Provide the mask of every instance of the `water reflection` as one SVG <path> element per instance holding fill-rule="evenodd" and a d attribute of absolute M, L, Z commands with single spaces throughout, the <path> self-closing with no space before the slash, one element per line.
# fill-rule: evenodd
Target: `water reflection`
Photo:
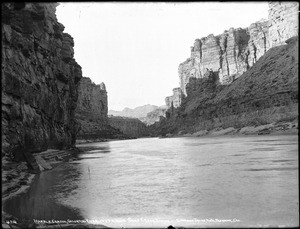
<path fill-rule="evenodd" d="M 70 219 L 74 220 L 79 219 L 83 219 L 81 214 L 79 210 L 75 208 L 69 208 L 57 202 L 56 198 L 55 193 L 59 192 L 62 197 L 67 193 L 68 193 L 77 188 L 73 181 L 77 179 L 80 175 L 75 170 L 66 170 L 61 166 L 52 171 L 47 171 L 37 175 L 36 179 L 33 183 L 28 192 L 19 195 L 3 203 L 3 208 L 7 212 L 15 216 L 22 221 L 26 221 L 36 219 L 50 220 L 52 219 L 63 220 Z M 61 185 L 66 182 L 69 185 Z M 73 171 L 70 175 L 69 171 Z"/>

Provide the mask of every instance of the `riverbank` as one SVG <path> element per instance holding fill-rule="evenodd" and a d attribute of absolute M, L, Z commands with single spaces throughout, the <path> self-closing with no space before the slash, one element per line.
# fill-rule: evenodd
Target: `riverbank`
<path fill-rule="evenodd" d="M 133 137 L 129 138 L 129 137 L 127 138 L 121 138 L 115 139 L 117 138 L 111 139 L 102 138 L 90 139 L 80 139 L 76 140 L 76 143 L 75 144 L 77 145 L 89 143 L 100 142 L 116 141 L 121 140 L 127 140 L 138 139 Z"/>
<path fill-rule="evenodd" d="M 33 187 L 40 176 L 52 170 L 58 170 L 61 166 L 78 159 L 77 155 L 80 151 L 76 148 L 69 150 L 59 150 L 49 149 L 46 151 L 34 154 L 33 155 L 39 171 L 34 171 L 30 169 L 30 165 L 25 162 L 18 163 L 10 161 L 7 157 L 2 158 L 2 201 L 3 207 L 8 201 L 12 204 L 14 199 L 22 198 L 21 195 L 26 195 L 29 190 Z M 2 206 L 2 228 L 96 228 L 107 228 L 102 225 L 92 225 L 82 222 L 68 221 L 70 222 L 53 222 L 49 220 L 45 222 L 35 222 L 33 219 L 29 220 L 22 220 L 16 216 L 10 214 L 4 211 Z M 82 220 L 79 215 L 66 207 L 54 203 L 50 203 L 55 208 L 64 209 L 65 214 L 77 220 Z M 17 206 L 11 205 L 10 208 L 22 208 L 22 206 Z M 52 201 L 45 196 L 48 202 L 45 206 L 49 207 L 49 202 Z M 46 184 L 44 189 L 48 188 Z"/>
<path fill-rule="evenodd" d="M 250 135 L 291 135 L 298 134 L 298 120 L 295 120 L 291 122 L 280 122 L 267 124 L 263 125 L 253 126 L 248 126 L 241 128 L 236 129 L 238 128 L 231 127 L 223 129 L 224 128 L 218 128 L 211 130 L 202 130 L 192 133 L 188 133 L 180 131 L 178 134 L 173 134 L 169 133 L 164 136 L 159 136 L 163 138 L 166 137 L 201 137 L 205 136 L 210 137 L 228 135 L 235 135 L 239 136 Z"/>

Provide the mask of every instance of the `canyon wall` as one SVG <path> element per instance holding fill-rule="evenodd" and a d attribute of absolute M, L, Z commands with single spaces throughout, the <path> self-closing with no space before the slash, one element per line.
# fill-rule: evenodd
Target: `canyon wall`
<path fill-rule="evenodd" d="M 201 131 L 211 131 L 215 129 L 235 128 L 238 132 L 242 127 L 264 125 L 273 123 L 298 122 L 298 37 L 292 37 L 286 41 L 285 45 L 276 46 L 268 50 L 266 54 L 259 59 L 252 67 L 235 81 L 229 85 L 219 85 L 218 80 L 217 73 L 212 71 L 208 77 L 202 78 L 192 78 L 186 87 L 188 96 L 183 101 L 180 107 L 176 109 L 170 117 L 162 120 L 156 126 L 152 127 L 159 135 L 186 133 L 192 134 Z"/>
<path fill-rule="evenodd" d="M 136 138 L 148 136 L 149 134 L 146 124 L 136 118 L 123 117 L 117 116 L 110 116 L 109 119 L 109 124 L 113 127 L 119 130 L 125 134 L 131 137 Z"/>
<path fill-rule="evenodd" d="M 161 134 L 174 133 L 181 131 L 193 132 L 218 128 L 225 128 L 232 127 L 239 128 L 249 125 L 259 125 L 288 120 L 298 120 L 298 16 L 299 4 L 295 2 L 269 2 L 269 21 L 262 20 L 252 24 L 247 28 L 231 29 L 218 36 L 211 35 L 197 40 L 191 48 L 191 57 L 179 65 L 180 87 L 184 95 L 180 106 L 175 109 L 169 105 L 166 118 L 161 120 L 153 129 L 159 129 Z"/>
<path fill-rule="evenodd" d="M 108 104 L 106 87 L 104 83 L 97 85 L 91 81 L 91 79 L 87 77 L 82 77 L 79 84 L 78 91 L 78 98 L 77 107 L 75 112 L 75 116 L 78 123 L 79 123 L 77 131 L 77 139 L 96 139 L 119 138 L 127 138 L 124 134 L 117 129 L 116 129 L 109 125 L 107 113 L 108 113 Z"/>
<path fill-rule="evenodd" d="M 78 84 L 82 76 L 81 68 L 74 59 L 73 39 L 69 34 L 63 33 L 64 26 L 58 22 L 55 13 L 57 4 L 53 3 L 3 3 L 2 8 L 2 128 L 2 154 L 18 160 L 24 160 L 24 154 L 43 151 L 49 148 L 65 148 L 74 146 L 76 131 L 75 111 L 78 94 Z"/>
<path fill-rule="evenodd" d="M 275 46 L 284 44 L 288 38 L 298 35 L 298 16 L 299 4 L 296 2 L 269 2 L 268 20 L 263 19 L 253 24 L 246 28 L 242 28 L 225 30 L 222 34 L 215 36 L 211 34 L 200 39 L 196 39 L 191 49 L 191 55 L 187 60 L 180 64 L 178 70 L 180 87 L 184 95 L 187 96 L 186 86 L 189 82 L 190 78 L 201 78 L 206 77 L 208 71 L 218 72 L 219 83 L 225 85 L 231 83 L 254 65 L 260 57 L 264 55 L 268 49 Z M 173 97 L 166 97 L 166 103 L 170 108 L 170 101 Z"/>

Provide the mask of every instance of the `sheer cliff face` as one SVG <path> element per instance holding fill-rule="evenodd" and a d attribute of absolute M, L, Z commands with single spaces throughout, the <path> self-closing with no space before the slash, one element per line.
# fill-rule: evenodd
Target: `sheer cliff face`
<path fill-rule="evenodd" d="M 284 44 L 287 39 L 294 36 L 298 36 L 298 32 L 299 24 L 298 20 L 299 2 L 269 2 L 269 32 L 270 46 L 272 47 Z"/>
<path fill-rule="evenodd" d="M 72 146 L 75 142 L 76 127 L 74 113 L 78 96 L 77 91 L 78 83 L 82 76 L 81 68 L 76 62 L 73 57 L 74 52 L 73 49 L 74 44 L 71 36 L 63 32 L 64 26 L 57 21 L 55 11 L 57 4 L 44 3 L 6 3 L 2 5 L 2 147 L 4 153 L 12 152 L 16 156 L 20 151 L 35 152 L 44 150 L 48 148 L 60 148 Z"/>
<path fill-rule="evenodd" d="M 221 84 L 228 84 L 238 77 L 256 62 L 258 58 L 262 56 L 268 48 L 268 21 L 262 21 L 251 24 L 249 28 L 243 29 L 234 29 L 232 28 L 220 35 L 216 36 L 212 34 L 207 37 L 195 40 L 194 46 L 191 47 L 191 57 L 179 65 L 179 69 L 180 87 L 185 95 L 187 95 L 185 87 L 189 81 L 189 79 L 193 77 L 202 79 L 209 70 L 219 73 L 219 80 Z"/>

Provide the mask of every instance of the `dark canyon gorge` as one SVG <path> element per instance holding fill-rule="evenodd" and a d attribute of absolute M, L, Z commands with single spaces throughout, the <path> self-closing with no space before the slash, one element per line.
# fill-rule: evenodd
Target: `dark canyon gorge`
<path fill-rule="evenodd" d="M 299 4 L 295 2 L 269 2 L 269 19 L 253 23 L 247 28 L 231 28 L 216 36 L 212 34 L 196 40 L 191 48 L 191 56 L 178 66 L 179 86 L 173 89 L 173 94 L 165 99 L 166 106 L 145 106 L 152 110 L 139 117 L 126 116 L 122 117 L 115 111 L 115 116 L 109 114 L 108 93 L 105 83 L 95 84 L 89 77 L 83 77 L 81 67 L 74 57 L 74 41 L 70 34 L 64 33 L 64 26 L 57 21 L 56 12 L 57 3 L 3 3 L 1 8 L 2 14 L 2 133 L 2 197 L 6 197 L 18 190 L 21 186 L 30 182 L 30 175 L 52 168 L 53 160 L 66 161 L 66 157 L 78 151 L 75 140 L 106 141 L 113 139 L 129 139 L 145 137 L 200 136 L 217 133 L 224 134 L 265 134 L 292 129 L 298 134 L 298 16 Z"/>

